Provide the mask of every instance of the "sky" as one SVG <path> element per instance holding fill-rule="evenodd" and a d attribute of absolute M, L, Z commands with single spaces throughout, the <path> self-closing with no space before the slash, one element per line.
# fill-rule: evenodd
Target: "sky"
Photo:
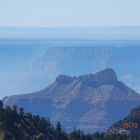
<path fill-rule="evenodd" d="M 43 40 L 50 39 L 70 39 L 93 40 L 140 40 L 140 26 L 128 26 L 130 27 L 124 26 L 117 26 L 113 27 L 0 27 L 0 39 L 41 39 L 45 39 Z"/>
<path fill-rule="evenodd" d="M 113 58 L 112 55 L 112 50 L 104 49 L 93 50 L 94 55 L 88 54 L 89 58 L 78 62 L 78 57 L 83 58 L 81 54 L 76 54 L 77 50 L 73 49 L 69 52 L 68 50 L 59 49 L 60 51 L 54 49 L 48 53 L 48 49 L 58 46 L 61 47 L 66 47 L 89 46 L 96 47 L 103 46 L 109 47 L 102 42 L 95 44 L 91 42 L 86 42 L 84 39 L 95 40 L 102 39 L 111 40 L 109 39 L 126 40 L 140 40 L 140 0 L 0 0 L 0 98 L 9 95 L 31 92 L 39 90 L 45 87 L 55 79 L 57 75 L 61 73 L 65 74 L 74 75 L 83 74 L 92 72 L 93 73 L 106 67 L 115 67 L 120 79 L 136 90 L 140 93 L 139 82 L 140 76 L 138 71 L 139 69 L 139 57 L 140 55 L 136 49 L 133 51 L 129 49 L 118 52 L 125 61 L 118 58 L 113 51 Z M 37 40 L 29 41 L 23 39 L 45 39 L 83 39 L 84 42 L 67 42 L 68 40 L 60 42 L 56 40 L 52 43 L 47 40 L 47 42 Z M 115 43 L 112 46 L 122 47 L 126 47 L 140 46 L 138 42 L 133 43 L 128 41 L 127 45 Z M 67 60 L 71 67 L 72 66 L 80 65 L 78 69 L 68 70 Z M 4 38 L 13 38 L 20 39 L 24 40 L 3 40 Z M 83 69 L 82 61 L 89 65 Z M 64 59 L 67 59 L 65 63 L 66 69 L 63 66 Z M 121 71 L 117 68 L 122 64 Z M 127 63 L 131 60 L 131 66 Z M 88 27 L 96 27 L 94 28 L 86 28 Z M 122 57 L 126 55 L 126 59 Z M 72 57 L 76 57 L 73 61 Z M 124 67 L 126 63 L 128 67 Z M 102 28 L 95 28 L 97 27 L 104 27 Z M 97 55 L 99 51 L 100 56 Z M 64 56 L 65 52 L 68 52 Z M 76 63 L 72 63 L 76 60 Z M 82 50 L 83 55 L 85 56 Z"/>
<path fill-rule="evenodd" d="M 12 26 L 19 27 L 23 26 L 30 27 L 57 27 L 62 26 L 60 27 L 69 26 L 123 26 L 140 26 L 140 7 L 139 9 L 140 1 L 138 0 L 0 0 L 0 26 Z"/>

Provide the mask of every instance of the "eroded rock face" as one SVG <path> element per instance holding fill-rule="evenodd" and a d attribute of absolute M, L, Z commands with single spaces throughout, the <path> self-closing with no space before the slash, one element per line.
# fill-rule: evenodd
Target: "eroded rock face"
<path fill-rule="evenodd" d="M 95 85 L 99 85 L 113 83 L 117 81 L 118 81 L 117 76 L 114 70 L 110 68 L 111 69 L 107 68 L 109 69 L 106 69 L 96 73 L 97 74 L 90 74 L 82 76 L 76 77 L 77 76 L 72 77 L 64 75 L 60 75 L 56 78 L 56 82 L 60 84 L 69 84 L 73 82 L 74 81 L 78 80 L 88 85 L 94 86 Z"/>
<path fill-rule="evenodd" d="M 5 105 L 13 105 L 15 104 L 19 106 L 23 106 L 27 111 L 47 117 L 48 117 L 53 121 L 61 121 L 67 131 L 72 130 L 75 126 L 87 132 L 104 131 L 116 121 L 122 118 L 127 115 L 132 108 L 140 104 L 140 95 L 134 91 L 118 80 L 116 73 L 113 69 L 105 69 L 95 74 L 91 74 L 77 77 L 73 77 L 61 75 L 56 78 L 55 82 L 46 88 L 38 92 L 34 93 L 14 96 L 5 97 L 3 100 Z"/>
<path fill-rule="evenodd" d="M 75 80 L 76 80 L 76 77 L 72 77 L 64 75 L 60 75 L 56 78 L 56 82 L 59 84 L 69 84 Z"/>
<path fill-rule="evenodd" d="M 107 83 L 116 82 L 118 80 L 117 77 L 117 76 L 114 70 L 112 69 L 107 69 L 103 70 L 99 72 L 94 75 L 95 79 L 95 81 L 103 83 Z"/>

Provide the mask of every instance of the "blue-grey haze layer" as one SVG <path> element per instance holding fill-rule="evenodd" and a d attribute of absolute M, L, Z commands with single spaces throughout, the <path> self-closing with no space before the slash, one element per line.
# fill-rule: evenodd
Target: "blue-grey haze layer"
<path fill-rule="evenodd" d="M 15 94 L 27 93 L 39 90 L 47 86 L 55 80 L 56 76 L 60 74 L 73 75 L 81 75 L 90 73 L 94 73 L 102 69 L 110 67 L 114 69 L 118 75 L 119 79 L 134 89 L 138 92 L 140 92 L 139 83 L 140 85 L 140 64 L 139 66 L 140 58 L 140 41 L 120 40 L 83 40 L 79 39 L 75 40 L 69 39 L 49 39 L 51 40 L 43 39 L 39 40 L 29 39 L 0 39 L 0 63 L 1 67 L 0 72 L 0 96 L 2 97 Z"/>

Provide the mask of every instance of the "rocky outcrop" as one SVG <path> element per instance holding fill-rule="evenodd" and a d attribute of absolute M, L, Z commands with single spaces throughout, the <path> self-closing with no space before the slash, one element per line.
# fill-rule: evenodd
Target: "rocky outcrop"
<path fill-rule="evenodd" d="M 47 117 L 48 117 L 54 122 L 61 121 L 67 131 L 69 131 L 75 127 L 82 129 L 86 132 L 105 131 L 111 124 L 127 115 L 132 108 L 140 104 L 140 95 L 134 91 L 118 80 L 117 76 L 114 70 L 109 68 L 96 73 L 97 74 L 90 74 L 76 77 L 72 77 L 63 75 L 58 76 L 55 81 L 51 85 L 44 89 L 35 93 L 26 94 L 6 97 L 3 100 L 4 104 L 10 106 L 15 104 L 19 106 L 23 106 L 27 111 Z"/>

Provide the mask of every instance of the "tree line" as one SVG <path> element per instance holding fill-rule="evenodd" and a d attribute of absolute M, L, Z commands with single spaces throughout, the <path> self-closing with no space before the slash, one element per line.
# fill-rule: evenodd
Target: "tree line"
<path fill-rule="evenodd" d="M 3 104 L 1 100 L 0 102 L 0 140 L 139 140 L 140 138 L 140 137 L 123 135 L 118 135 L 120 134 L 114 135 L 109 135 L 106 133 L 101 133 L 97 132 L 93 134 L 86 134 L 83 132 L 74 128 L 72 132 L 68 133 L 67 133 L 63 130 L 60 122 L 57 123 L 56 126 L 53 126 L 50 121 L 50 120 L 43 117 L 41 117 L 38 115 L 32 115 L 31 113 L 27 112 L 24 111 L 24 108 L 20 107 L 19 109 L 16 105 L 11 107 L 7 106 L 8 107 L 3 107 Z"/>

